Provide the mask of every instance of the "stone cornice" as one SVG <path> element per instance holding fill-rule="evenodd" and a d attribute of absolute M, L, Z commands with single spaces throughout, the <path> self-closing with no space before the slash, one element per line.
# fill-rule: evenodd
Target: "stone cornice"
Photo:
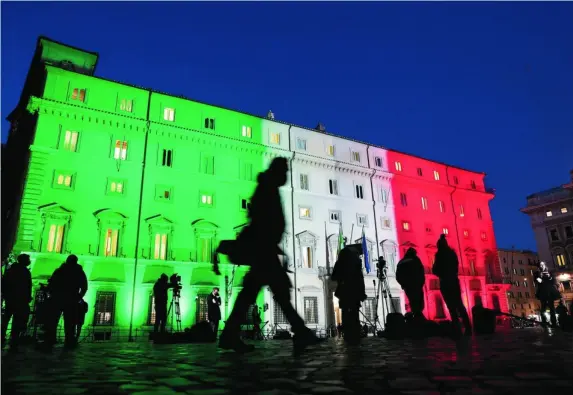
<path fill-rule="evenodd" d="M 345 173 L 367 177 L 372 176 L 374 170 L 368 168 L 341 161 L 330 160 L 321 158 L 298 152 L 295 152 L 293 162 L 297 164 L 305 165 Z"/>

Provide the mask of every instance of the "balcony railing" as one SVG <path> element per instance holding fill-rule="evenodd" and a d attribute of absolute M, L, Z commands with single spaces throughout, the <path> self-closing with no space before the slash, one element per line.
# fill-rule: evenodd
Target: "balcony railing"
<path fill-rule="evenodd" d="M 554 202 L 569 198 L 573 198 L 573 193 L 569 190 L 559 187 L 541 193 L 532 195 L 527 198 L 527 206 L 535 206 Z"/>

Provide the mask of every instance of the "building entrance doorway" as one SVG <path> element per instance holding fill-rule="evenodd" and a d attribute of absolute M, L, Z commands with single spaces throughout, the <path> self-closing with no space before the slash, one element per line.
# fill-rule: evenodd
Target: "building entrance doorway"
<path fill-rule="evenodd" d="M 342 321 L 342 314 L 341 310 L 339 306 L 339 302 L 338 298 L 334 296 L 334 292 L 332 297 L 333 301 L 333 305 L 335 320 L 335 325 L 341 325 Z"/>

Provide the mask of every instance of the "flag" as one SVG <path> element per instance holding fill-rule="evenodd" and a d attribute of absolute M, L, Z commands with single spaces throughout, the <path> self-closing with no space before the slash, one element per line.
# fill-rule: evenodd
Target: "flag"
<path fill-rule="evenodd" d="M 338 249 L 337 254 L 338 256 L 340 252 L 344 247 L 344 239 L 343 235 L 342 226 L 340 222 L 339 224 L 339 228 L 338 245 Z"/>
<path fill-rule="evenodd" d="M 364 230 L 363 226 L 362 233 L 362 244 L 364 263 L 367 274 L 370 273 L 370 268 L 369 257 L 366 239 Z"/>

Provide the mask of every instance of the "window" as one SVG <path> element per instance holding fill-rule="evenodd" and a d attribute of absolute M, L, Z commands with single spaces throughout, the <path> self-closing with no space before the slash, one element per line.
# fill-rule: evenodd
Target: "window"
<path fill-rule="evenodd" d="M 403 221 L 402 223 L 402 227 L 404 231 L 409 231 L 410 229 L 410 223 L 406 221 Z"/>
<path fill-rule="evenodd" d="M 329 193 L 332 195 L 338 195 L 338 189 L 337 180 L 331 179 L 329 181 Z"/>
<path fill-rule="evenodd" d="M 376 299 L 368 297 L 362 304 L 362 313 L 364 314 L 365 318 L 371 322 L 375 322 L 375 300 Z"/>
<path fill-rule="evenodd" d="M 271 144 L 277 145 L 280 144 L 280 133 L 277 133 L 271 132 L 270 140 Z"/>
<path fill-rule="evenodd" d="M 445 206 L 444 202 L 440 200 L 439 203 L 439 209 L 441 213 L 445 213 Z"/>
<path fill-rule="evenodd" d="M 248 162 L 241 162 L 240 172 L 239 176 L 241 180 L 248 181 L 253 181 L 254 177 L 253 170 L 253 164 Z"/>
<path fill-rule="evenodd" d="M 509 274 L 509 268 L 505 267 L 507 268 L 504 268 L 504 270 L 505 274 Z"/>
<path fill-rule="evenodd" d="M 475 181 L 472 180 L 470 184 L 471 184 L 471 189 L 475 189 L 474 190 L 476 189 L 476 185 Z"/>
<path fill-rule="evenodd" d="M 401 162 L 397 161 L 395 163 L 395 169 L 398 171 L 402 171 L 402 167 Z"/>
<path fill-rule="evenodd" d="M 103 326 L 113 326 L 114 322 L 115 310 L 115 306 L 116 292 L 106 292 L 98 291 L 96 294 L 96 300 L 94 320 L 94 325 Z"/>
<path fill-rule="evenodd" d="M 428 205 L 427 198 L 423 197 L 421 199 L 422 209 L 424 210 L 428 210 Z"/>
<path fill-rule="evenodd" d="M 464 217 L 465 216 L 464 209 L 463 205 L 460 205 L 460 209 L 459 213 L 460 217 Z"/>
<path fill-rule="evenodd" d="M 351 153 L 351 157 L 352 161 L 356 162 L 360 162 L 360 153 L 356 151 L 352 151 Z"/>
<path fill-rule="evenodd" d="M 209 263 L 212 261 L 213 253 L 212 247 L 213 245 L 213 237 L 205 235 L 197 239 L 198 243 L 198 254 L 197 258 L 199 262 L 205 262 Z"/>
<path fill-rule="evenodd" d="M 204 121 L 204 128 L 206 129 L 215 130 L 215 119 L 213 118 L 205 118 Z"/>
<path fill-rule="evenodd" d="M 250 126 L 242 126 L 242 133 L 241 133 L 243 137 L 251 138 L 252 136 L 252 130 Z"/>
<path fill-rule="evenodd" d="M 565 234 L 567 238 L 573 238 L 573 226 L 565 226 Z"/>
<path fill-rule="evenodd" d="M 463 233 L 464 238 L 467 238 L 465 239 L 469 238 L 469 230 L 464 230 Z"/>
<path fill-rule="evenodd" d="M 438 171 L 434 170 L 434 178 L 437 182 L 438 181 L 440 180 L 440 176 Z"/>
<path fill-rule="evenodd" d="M 107 229 L 105 234 L 104 247 L 104 257 L 116 257 L 118 250 L 119 231 L 116 229 Z"/>
<path fill-rule="evenodd" d="M 385 188 L 380 188 L 380 200 L 382 203 L 387 204 L 388 202 L 389 193 L 388 190 L 384 189 Z"/>
<path fill-rule="evenodd" d="M 304 297 L 304 318 L 305 324 L 318 324 L 318 297 Z"/>
<path fill-rule="evenodd" d="M 78 132 L 76 131 L 67 131 L 65 132 L 64 141 L 64 147 L 63 145 L 64 150 L 72 152 L 76 152 L 77 150 L 78 136 Z"/>
<path fill-rule="evenodd" d="M 455 185 L 458 185 L 459 184 L 459 180 L 457 176 L 454 176 L 453 179 Z"/>
<path fill-rule="evenodd" d="M 209 175 L 214 175 L 214 157 L 211 155 L 206 154 L 202 154 L 201 156 L 200 171 L 201 173 Z"/>
<path fill-rule="evenodd" d="M 383 162 L 381 157 L 375 157 L 374 160 L 375 162 L 375 166 L 381 168 L 383 167 Z"/>
<path fill-rule="evenodd" d="M 175 111 L 173 108 L 164 108 L 164 110 L 163 119 L 167 121 L 174 121 L 174 117 Z"/>
<path fill-rule="evenodd" d="M 296 148 L 303 151 L 306 151 L 307 147 L 307 145 L 306 140 L 299 138 L 297 138 L 296 143 Z"/>
<path fill-rule="evenodd" d="M 47 244 L 46 245 L 46 250 L 49 252 L 61 253 L 62 252 L 65 230 L 65 225 L 61 224 L 52 224 L 49 228 Z"/>
<path fill-rule="evenodd" d="M 71 100 L 76 100 L 81 102 L 85 102 L 86 89 L 82 89 L 74 88 L 72 92 Z"/>
<path fill-rule="evenodd" d="M 196 318 L 196 323 L 207 321 L 208 315 L 208 298 L 209 294 L 203 293 L 198 293 L 196 299 L 196 315 L 195 320 Z"/>
<path fill-rule="evenodd" d="M 480 208 L 477 208 L 477 215 L 478 219 L 482 219 L 482 212 Z"/>
<path fill-rule="evenodd" d="M 171 201 L 172 199 L 172 190 L 173 188 L 168 186 L 162 185 L 158 185 L 156 186 L 155 199 L 158 201 Z"/>
<path fill-rule="evenodd" d="M 69 173 L 66 173 L 57 171 L 55 174 L 54 185 L 55 186 L 59 188 L 67 189 L 71 189 L 73 185 L 73 175 Z"/>
<path fill-rule="evenodd" d="M 447 236 L 448 234 L 449 236 L 449 229 L 447 227 L 443 227 L 442 232 L 443 234 Z"/>
<path fill-rule="evenodd" d="M 313 266 L 313 248 L 310 246 L 302 246 L 303 259 L 304 267 L 310 270 Z"/>
<path fill-rule="evenodd" d="M 108 189 L 107 187 L 108 194 L 117 195 L 121 195 L 124 193 L 125 185 L 125 180 L 117 179 L 109 179 L 108 182 Z"/>
<path fill-rule="evenodd" d="M 402 206 L 406 206 L 408 205 L 407 201 L 407 197 L 406 193 L 400 193 L 400 198 L 401 204 Z"/>
<path fill-rule="evenodd" d="M 432 227 L 432 225 L 431 224 L 427 224 L 426 223 L 425 228 L 426 233 L 431 234 L 433 232 Z"/>
<path fill-rule="evenodd" d="M 560 267 L 565 266 L 565 258 L 564 254 L 556 254 L 555 257 L 555 261 L 557 265 L 558 266 Z"/>
<path fill-rule="evenodd" d="M 250 203 L 248 199 L 241 199 L 241 209 L 244 210 L 248 210 L 250 207 Z"/>
<path fill-rule="evenodd" d="M 311 219 L 311 209 L 308 207 L 300 207 L 299 210 L 299 217 L 302 219 Z"/>
<path fill-rule="evenodd" d="M 339 211 L 334 211 L 330 210 L 329 212 L 329 216 L 330 222 L 335 223 L 340 223 L 341 221 L 341 212 Z"/>
<path fill-rule="evenodd" d="M 309 189 L 308 175 L 304 174 L 300 174 L 300 189 L 308 191 Z"/>
<path fill-rule="evenodd" d="M 132 112 L 133 104 L 133 100 L 129 99 L 122 99 L 120 102 L 120 109 L 121 111 Z"/>
<path fill-rule="evenodd" d="M 289 323 L 284 313 L 280 307 L 280 305 L 275 301 L 273 304 L 273 318 L 274 324 L 283 325 L 288 325 Z"/>
<path fill-rule="evenodd" d="M 517 270 L 515 267 L 512 271 L 514 275 L 517 275 Z"/>
<path fill-rule="evenodd" d="M 523 286 L 527 288 L 528 287 L 528 283 L 529 282 L 525 281 L 523 282 Z"/>
<path fill-rule="evenodd" d="M 356 198 L 361 199 L 363 199 L 363 187 L 360 185 L 355 185 L 355 188 Z"/>
<path fill-rule="evenodd" d="M 561 211 L 562 214 L 566 214 L 568 211 L 569 210 L 565 207 L 562 207 L 560 211 Z"/>
<path fill-rule="evenodd" d="M 152 292 L 149 297 L 147 325 L 151 326 L 155 324 L 156 317 L 155 308 L 155 300 Z"/>
<path fill-rule="evenodd" d="M 332 156 L 336 155 L 335 154 L 335 149 L 334 145 L 328 145 L 327 148 L 326 153 L 327 151 L 327 155 Z"/>
<path fill-rule="evenodd" d="M 386 217 L 383 217 L 381 221 L 382 227 L 382 228 L 389 229 L 391 228 L 391 222 L 390 218 Z"/>
<path fill-rule="evenodd" d="M 127 141 L 116 140 L 115 144 L 114 153 L 114 159 L 119 160 L 126 160 L 127 155 L 128 143 Z"/>
<path fill-rule="evenodd" d="M 558 241 L 560 240 L 558 232 L 556 229 L 551 229 L 550 231 L 550 235 L 551 241 Z"/>
<path fill-rule="evenodd" d="M 202 195 L 201 193 L 200 203 L 202 206 L 206 206 L 211 207 L 213 204 L 213 196 L 210 194 L 203 193 Z M 245 200 L 244 198 L 243 200 Z"/>
<path fill-rule="evenodd" d="M 487 240 L 487 236 L 486 232 L 481 232 L 481 236 L 480 236 L 483 241 Z"/>
<path fill-rule="evenodd" d="M 162 166 L 165 167 L 172 167 L 173 159 L 173 150 L 169 149 L 163 149 L 162 152 Z"/>
<path fill-rule="evenodd" d="M 469 258 L 468 261 L 469 261 L 470 275 L 472 275 L 472 276 L 477 274 L 476 271 L 476 263 L 475 258 Z M 476 288 L 478 289 L 482 288 L 480 287 Z"/>
<path fill-rule="evenodd" d="M 153 258 L 159 260 L 166 260 L 167 258 L 167 234 L 165 233 L 156 233 L 154 239 L 154 251 Z"/>
<path fill-rule="evenodd" d="M 547 217 L 551 217 L 553 215 L 552 212 L 553 211 L 547 211 L 546 214 Z"/>
<path fill-rule="evenodd" d="M 417 168 L 417 172 L 418 176 L 423 176 L 423 172 L 421 168 Z"/>
<path fill-rule="evenodd" d="M 525 292 L 525 296 L 526 298 L 530 298 L 530 293 L 529 292 Z"/>
<path fill-rule="evenodd" d="M 357 222 L 358 226 L 368 226 L 368 220 L 367 215 L 361 214 L 357 214 Z"/>

